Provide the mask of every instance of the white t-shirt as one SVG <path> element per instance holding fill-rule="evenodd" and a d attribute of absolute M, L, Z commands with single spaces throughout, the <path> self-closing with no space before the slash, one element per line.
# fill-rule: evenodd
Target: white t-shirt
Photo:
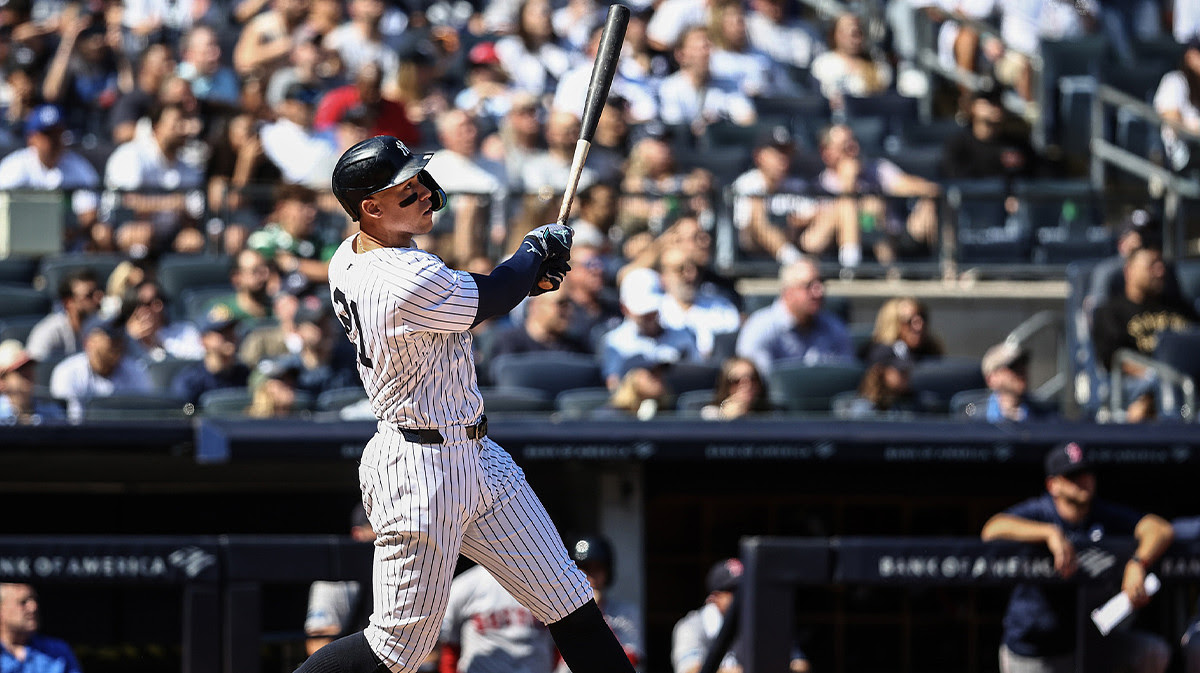
<path fill-rule="evenodd" d="M 321 44 L 326 48 L 337 51 L 348 73 L 357 73 L 365 64 L 374 63 L 378 65 L 382 73 L 382 82 L 393 81 L 399 69 L 399 59 L 396 52 L 388 47 L 381 41 L 369 40 L 363 36 L 353 22 L 348 21 L 330 31 Z"/>
<path fill-rule="evenodd" d="M 854 96 L 866 96 L 878 93 L 886 89 L 892 83 L 892 67 L 884 61 L 873 61 L 877 74 L 877 81 L 871 84 L 856 71 L 851 69 L 850 62 L 840 54 L 833 52 L 826 52 L 813 59 L 811 71 L 813 77 L 819 82 L 822 93 L 828 99 L 843 94 Z"/>
<path fill-rule="evenodd" d="M 701 117 L 710 121 L 729 119 L 739 124 L 751 124 L 757 115 L 753 103 L 738 88 L 737 83 L 722 79 L 712 78 L 703 90 L 696 89 L 682 71 L 664 78 L 660 90 L 660 115 L 663 122 L 669 124 L 689 123 Z"/>
<path fill-rule="evenodd" d="M 656 118 L 658 113 L 658 105 L 648 79 L 644 82 L 638 82 L 627 78 L 619 67 L 610 86 L 610 96 L 620 96 L 628 101 L 631 118 L 634 123 L 642 123 Z M 554 109 L 569 111 L 582 118 L 593 65 L 589 64 L 573 69 L 562 77 L 556 90 L 553 105 Z"/>
<path fill-rule="evenodd" d="M 117 147 L 109 158 L 105 168 L 105 184 L 107 188 L 118 190 L 134 190 L 157 189 L 173 191 L 197 188 L 204 183 L 204 170 L 202 164 L 185 152 L 179 152 L 174 160 L 168 160 L 153 137 L 136 138 Z"/>
<path fill-rule="evenodd" d="M 1182 44 L 1189 42 L 1193 38 L 1200 37 L 1200 4 L 1192 0 L 1175 0 L 1173 16 L 1173 35 L 1176 41 Z"/>
<path fill-rule="evenodd" d="M 1156 111 L 1160 113 L 1172 110 L 1176 111 L 1181 115 L 1183 124 L 1195 131 L 1200 131 L 1200 110 L 1192 103 L 1186 78 L 1181 71 L 1175 70 L 1164 75 L 1154 97 L 1153 104 Z M 1187 164 L 1191 155 L 1185 142 L 1181 141 L 1174 130 L 1164 125 L 1161 131 L 1161 135 L 1169 162 L 1176 168 L 1181 168 Z"/>
<path fill-rule="evenodd" d="M 502 68 L 508 75 L 516 88 L 539 96 L 552 90 L 557 80 L 564 76 L 574 65 L 574 59 L 570 53 L 554 44 L 544 44 L 534 53 L 529 52 L 522 41 L 517 36 L 507 36 L 495 42 L 495 50 Z"/>
<path fill-rule="evenodd" d="M 281 119 L 265 126 L 259 132 L 265 155 L 279 168 L 285 181 L 315 188 L 326 188 L 330 173 L 326 168 L 336 162 L 337 153 L 331 144 L 311 131 L 287 119 Z"/>
<path fill-rule="evenodd" d="M 81 421 L 87 402 L 94 398 L 126 393 L 144 394 L 152 392 L 153 386 L 144 364 L 128 356 L 122 358 L 114 371 L 107 377 L 100 376 L 92 370 L 85 351 L 66 358 L 53 369 L 50 380 L 50 392 L 53 397 L 67 401 L 69 419 L 75 422 Z"/>
<path fill-rule="evenodd" d="M 659 314 L 661 324 L 670 329 L 690 329 L 695 335 L 697 348 L 702 359 L 707 359 L 712 354 L 716 335 L 736 332 L 740 326 L 741 318 L 736 306 L 722 296 L 699 290 L 691 306 L 686 309 L 668 294 L 664 296 Z"/>
<path fill-rule="evenodd" d="M 646 37 L 651 41 L 672 49 L 676 46 L 679 38 L 688 27 L 699 25 L 705 25 L 707 18 L 707 3 L 700 0 L 664 0 L 654 12 L 646 26 Z"/>
<path fill-rule="evenodd" d="M 1085 26 L 1082 16 L 1086 14 L 1096 15 L 1100 9 L 1094 0 L 998 0 L 1001 13 L 1001 38 L 1006 45 L 1024 53 L 1036 53 L 1042 39 L 1058 40 L 1085 34 Z"/>
<path fill-rule="evenodd" d="M 750 12 L 746 17 L 746 28 L 749 44 L 755 49 L 766 54 L 775 62 L 805 68 L 810 67 L 813 57 L 824 52 L 826 48 L 823 41 L 813 32 L 800 25 L 775 23 L 760 13 Z"/>
<path fill-rule="evenodd" d="M 72 196 L 72 207 L 76 214 L 96 210 L 98 203 L 98 196 L 93 190 L 99 186 L 99 176 L 91 164 L 81 156 L 68 150 L 64 151 L 56 167 L 47 167 L 42 164 L 33 148 L 27 147 L 13 152 L 0 161 L 0 190 L 22 189 L 55 190 L 75 190 Z"/>

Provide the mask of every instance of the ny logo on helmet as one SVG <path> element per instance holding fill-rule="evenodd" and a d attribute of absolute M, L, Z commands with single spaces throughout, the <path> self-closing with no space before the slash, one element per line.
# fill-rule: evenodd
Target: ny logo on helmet
<path fill-rule="evenodd" d="M 400 149 L 409 154 L 413 154 L 401 140 L 396 140 L 396 145 L 398 149 Z"/>

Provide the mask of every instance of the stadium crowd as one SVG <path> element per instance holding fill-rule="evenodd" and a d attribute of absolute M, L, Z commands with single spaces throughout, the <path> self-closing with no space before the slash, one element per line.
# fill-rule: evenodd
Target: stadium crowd
<path fill-rule="evenodd" d="M 605 7 L 594 0 L 388 3 L 381 0 L 104 1 L 17 0 L 1 6 L 0 190 L 56 190 L 68 195 L 61 247 L 37 271 L 46 305 L 2 311 L 0 419 L 76 420 L 126 405 L 272 417 L 314 410 L 364 415 L 353 355 L 327 299 L 325 261 L 352 228 L 327 191 L 332 166 L 344 149 L 373 134 L 392 134 L 416 149 L 438 152 L 428 167 L 451 195 L 425 246 L 462 269 L 488 271 L 531 227 L 554 218 L 579 130 L 579 117 Z M 1162 144 L 1174 169 L 1189 169 L 1187 133 L 1200 131 L 1200 20 L 1185 2 L 924 2 L 856 3 L 835 16 L 819 16 L 788 0 L 635 2 L 620 65 L 582 179 L 574 216 L 573 268 L 561 292 L 531 299 L 512 316 L 476 327 L 477 371 L 496 411 L 515 404 L 522 353 L 554 351 L 588 371 L 571 393 L 544 389 L 526 408 L 563 410 L 644 419 L 674 408 L 714 419 L 779 410 L 834 411 L 847 417 L 960 411 L 995 422 L 1054 416 L 1028 395 L 1022 347 L 1007 343 L 966 364 L 941 358 L 956 387 L 930 392 L 912 384 L 943 352 L 922 302 L 907 296 L 888 301 L 872 325 L 848 323 L 844 302 L 825 302 L 822 270 L 935 259 L 947 230 L 939 202 L 953 180 L 1000 179 L 1006 216 L 1040 217 L 1012 188 L 1023 179 L 1063 177 L 1069 166 L 1031 143 L 1029 123 L 1051 110 L 1009 112 L 999 90 L 951 90 L 943 119 L 917 119 L 915 96 L 942 85 L 916 58 L 918 23 L 933 21 L 943 62 L 963 70 L 989 74 L 1032 103 L 1031 62 L 1040 42 L 1103 34 L 1122 59 L 1149 44 L 1175 43 L 1171 64 L 1152 101 L 1166 121 Z M 1123 249 L 1134 270 L 1123 273 L 1127 303 L 1095 309 L 1104 367 L 1121 346 L 1153 355 L 1153 334 L 1127 334 L 1128 315 L 1170 312 L 1170 323 L 1142 321 L 1154 333 L 1195 324 L 1194 297 L 1172 290 L 1167 264 Z M 765 307 L 737 294 L 735 276 L 715 264 L 714 240 L 723 217 L 732 224 L 738 257 L 776 264 L 781 290 Z M 1129 368 L 1130 421 L 1151 417 L 1153 377 Z M 1104 211 L 1094 221 L 1115 231 L 1130 215 Z M 863 115 L 864 101 L 886 102 L 892 112 Z M 1074 221 L 1076 205 L 1066 202 L 1053 216 Z M 997 21 L 994 36 L 966 19 Z M 4 289 L 34 282 L 14 271 Z"/>

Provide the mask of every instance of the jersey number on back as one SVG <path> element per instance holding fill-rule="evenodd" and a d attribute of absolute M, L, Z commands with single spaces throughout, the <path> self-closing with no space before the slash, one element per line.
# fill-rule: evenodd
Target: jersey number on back
<path fill-rule="evenodd" d="M 346 332 L 351 341 L 356 343 L 359 362 L 365 367 L 373 369 L 373 363 L 366 353 L 364 336 L 362 330 L 356 302 L 348 300 L 344 293 L 339 289 L 335 288 L 333 294 L 334 301 L 340 305 L 340 309 L 336 313 Z"/>

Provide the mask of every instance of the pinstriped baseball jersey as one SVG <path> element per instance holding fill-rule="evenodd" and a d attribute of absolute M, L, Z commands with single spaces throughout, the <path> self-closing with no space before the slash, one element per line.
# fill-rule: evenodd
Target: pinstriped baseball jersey
<path fill-rule="evenodd" d="M 470 273 L 449 269 L 437 256 L 417 248 L 379 248 L 357 255 L 353 248 L 355 235 L 341 243 L 330 262 L 329 273 L 334 310 L 358 352 L 358 370 L 377 418 L 410 428 L 434 428 L 475 423 L 483 412 L 483 403 L 476 382 L 469 329 L 477 312 L 478 292 Z"/>

